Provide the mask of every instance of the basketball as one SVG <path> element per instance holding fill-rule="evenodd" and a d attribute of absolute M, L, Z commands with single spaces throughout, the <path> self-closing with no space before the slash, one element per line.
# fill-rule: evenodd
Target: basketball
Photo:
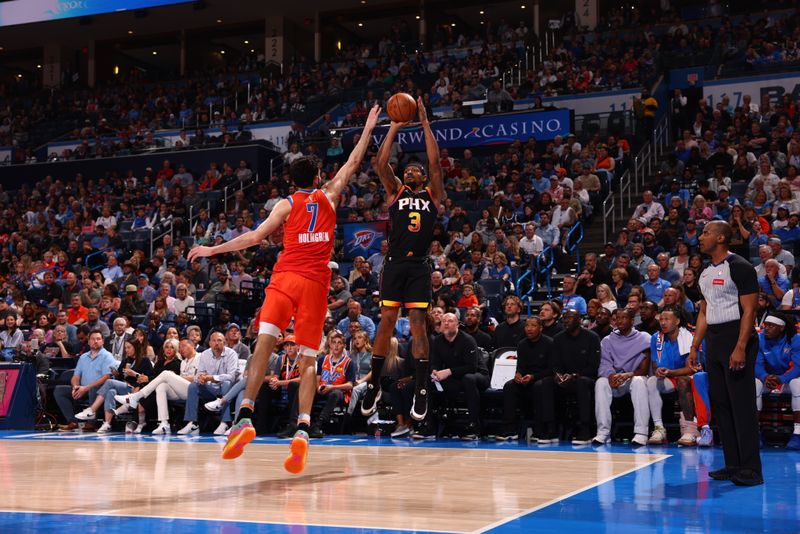
<path fill-rule="evenodd" d="M 417 114 L 417 104 L 413 97 L 407 93 L 397 93 L 388 99 L 387 108 L 387 112 L 391 120 L 397 122 L 408 122 L 413 120 Z"/>

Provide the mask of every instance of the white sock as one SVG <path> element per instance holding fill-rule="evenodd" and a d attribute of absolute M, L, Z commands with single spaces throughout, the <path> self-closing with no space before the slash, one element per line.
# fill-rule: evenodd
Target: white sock
<path fill-rule="evenodd" d="M 700 428 L 704 429 L 708 429 L 711 427 L 708 425 L 702 425 L 702 427 Z"/>
<path fill-rule="evenodd" d="M 657 427 L 662 427 L 663 429 L 663 421 L 661 420 L 654 420 L 654 426 Z"/>
<path fill-rule="evenodd" d="M 796 434 L 800 434 L 800 423 L 794 423 L 794 429 L 793 433 Z"/>

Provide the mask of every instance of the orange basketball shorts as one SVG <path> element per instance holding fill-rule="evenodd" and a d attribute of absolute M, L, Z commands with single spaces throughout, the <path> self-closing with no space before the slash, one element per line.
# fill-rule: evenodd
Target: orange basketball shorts
<path fill-rule="evenodd" d="M 316 350 L 320 346 L 327 309 L 328 287 L 321 283 L 290 272 L 281 272 L 273 275 L 268 286 L 265 290 L 265 298 L 259 314 L 259 333 L 265 333 L 265 324 L 275 326 L 281 333 L 286 329 L 294 317 L 294 335 L 298 345 Z M 266 331 L 271 330 L 268 325 Z"/>

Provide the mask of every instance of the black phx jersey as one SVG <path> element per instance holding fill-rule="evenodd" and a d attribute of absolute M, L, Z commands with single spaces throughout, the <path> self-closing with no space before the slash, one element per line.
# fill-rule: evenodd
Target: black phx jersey
<path fill-rule="evenodd" d="M 427 260 L 433 235 L 433 228 L 438 214 L 438 210 L 432 199 L 429 188 L 415 192 L 403 185 L 390 209 L 389 251 L 383 266 L 381 278 L 381 306 L 426 309 L 431 303 L 431 271 L 430 264 Z"/>
<path fill-rule="evenodd" d="M 438 213 L 428 188 L 415 192 L 405 186 L 402 186 L 389 210 L 390 218 L 389 247 L 389 256 L 396 260 L 406 257 L 422 258 L 427 257 L 433 235 L 433 229 Z"/>

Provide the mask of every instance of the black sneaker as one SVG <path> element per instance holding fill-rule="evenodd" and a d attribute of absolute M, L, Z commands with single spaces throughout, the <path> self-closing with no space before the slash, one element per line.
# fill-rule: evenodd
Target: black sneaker
<path fill-rule="evenodd" d="M 296 425 L 289 424 L 281 431 L 277 433 L 276 437 L 280 439 L 288 439 L 293 437 L 297 429 Z"/>
<path fill-rule="evenodd" d="M 464 430 L 460 435 L 460 439 L 467 441 L 474 441 L 478 439 L 479 435 L 478 427 L 474 423 L 470 423 Z"/>
<path fill-rule="evenodd" d="M 368 417 L 374 414 L 377 409 L 377 404 L 381 397 L 382 393 L 380 385 L 375 385 L 371 383 L 368 383 L 367 390 L 362 401 L 361 412 L 363 416 Z M 413 414 L 413 407 L 412 409 L 412 416 Z"/>
<path fill-rule="evenodd" d="M 519 439 L 519 436 L 515 429 L 515 425 L 509 424 L 502 429 L 494 438 L 498 441 L 511 441 Z"/>
<path fill-rule="evenodd" d="M 572 445 L 587 445 L 592 443 L 592 432 L 585 427 L 581 427 L 576 434 L 572 441 Z"/>
<path fill-rule="evenodd" d="M 424 420 L 427 414 L 428 404 L 428 393 L 426 387 L 416 388 L 415 390 L 410 413 L 411 417 L 415 420 L 420 421 Z"/>
<path fill-rule="evenodd" d="M 411 434 L 411 438 L 419 440 L 432 440 L 436 439 L 436 434 L 433 425 L 424 420 Z"/>
<path fill-rule="evenodd" d="M 732 480 L 734 476 L 738 473 L 738 469 L 726 467 L 718 470 L 712 471 L 708 473 L 709 477 L 715 480 L 725 481 Z"/>
<path fill-rule="evenodd" d="M 321 428 L 317 425 L 313 425 L 310 429 L 308 434 L 309 438 L 316 439 L 320 439 L 324 437 L 324 434 Z"/>
<path fill-rule="evenodd" d="M 763 476 L 758 472 L 752 469 L 746 469 L 741 469 L 731 477 L 731 481 L 738 486 L 754 486 L 764 484 Z"/>

